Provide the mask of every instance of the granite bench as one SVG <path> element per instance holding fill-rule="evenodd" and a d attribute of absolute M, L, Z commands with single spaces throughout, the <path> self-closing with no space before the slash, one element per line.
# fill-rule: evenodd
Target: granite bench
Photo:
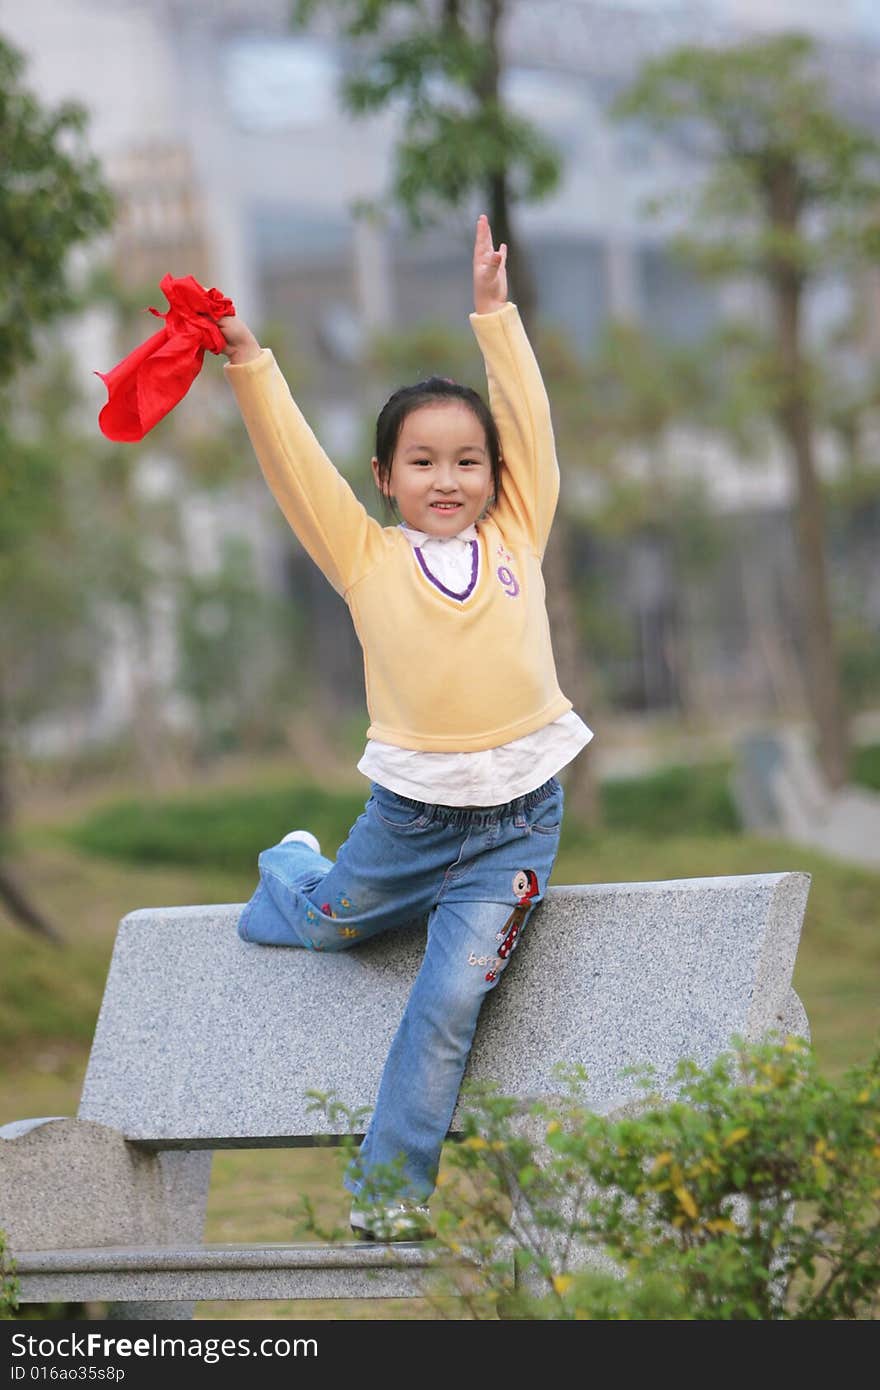
<path fill-rule="evenodd" d="M 373 1104 L 384 1059 L 421 957 L 425 929 L 417 926 L 338 955 L 248 945 L 236 934 L 237 904 L 132 911 L 119 925 L 77 1115 L 19 1121 L 0 1128 L 0 1220 L 16 1263 L 22 1302 L 107 1301 L 111 1318 L 190 1318 L 199 1299 L 402 1298 L 421 1293 L 430 1252 L 420 1245 L 205 1244 L 202 1237 L 213 1150 L 308 1145 L 328 1139 L 327 1120 L 308 1106 L 308 1089 L 332 1093 L 351 1109 Z M 492 1079 L 504 1093 L 525 1097 L 553 1094 L 555 1063 L 581 1064 L 589 1074 L 589 1101 L 600 1114 L 634 1101 L 636 1081 L 620 1074 L 629 1064 L 653 1063 L 661 1088 L 682 1055 L 704 1065 L 726 1048 L 735 1032 L 755 1040 L 772 1030 L 809 1036 L 806 1015 L 790 984 L 811 877 L 797 871 L 755 875 L 554 887 L 534 913 L 501 987 L 486 1000 L 467 1076 Z"/>

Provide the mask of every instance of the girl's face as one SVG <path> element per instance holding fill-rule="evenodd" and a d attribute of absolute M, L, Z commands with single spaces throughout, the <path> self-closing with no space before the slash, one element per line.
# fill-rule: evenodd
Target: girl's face
<path fill-rule="evenodd" d="M 403 422 L 392 462 L 389 491 L 395 499 L 402 518 L 408 526 L 435 536 L 453 536 L 480 517 L 492 494 L 492 467 L 484 429 L 476 415 L 463 402 L 444 401 L 425 405 L 410 412 Z M 371 461 L 377 485 L 381 487 L 376 457 Z"/>

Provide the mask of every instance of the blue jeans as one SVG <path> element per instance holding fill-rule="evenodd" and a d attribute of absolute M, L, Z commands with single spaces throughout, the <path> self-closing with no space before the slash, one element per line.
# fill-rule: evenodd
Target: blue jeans
<path fill-rule="evenodd" d="M 497 984 L 532 907 L 543 898 L 558 850 L 563 810 L 563 790 L 555 776 L 539 788 L 508 803 L 487 808 L 459 808 L 413 801 L 372 782 L 370 797 L 333 862 L 298 841 L 275 845 L 259 854 L 260 883 L 239 918 L 238 933 L 245 941 L 323 951 L 343 951 L 385 930 L 403 928 L 428 917 L 427 949 L 386 1062 L 371 1123 L 344 1185 L 357 1195 L 376 1169 L 380 1179 L 396 1165 L 400 1176 L 399 1195 L 424 1202 L 435 1186 L 441 1150 L 453 1114 L 483 999 Z"/>

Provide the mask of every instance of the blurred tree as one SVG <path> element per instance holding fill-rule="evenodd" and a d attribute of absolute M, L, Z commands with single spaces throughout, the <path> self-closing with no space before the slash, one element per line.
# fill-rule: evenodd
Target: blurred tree
<path fill-rule="evenodd" d="M 816 419 L 820 372 L 810 353 L 804 321 L 806 292 L 834 267 L 858 268 L 880 257 L 880 146 L 873 137 L 848 125 L 831 110 L 823 81 L 814 71 L 812 41 L 801 35 L 787 34 L 723 49 L 683 48 L 647 64 L 634 84 L 614 104 L 618 117 L 635 117 L 675 131 L 708 169 L 704 183 L 679 191 L 695 231 L 678 241 L 683 251 L 707 276 L 755 281 L 765 288 L 772 313 L 772 333 L 754 348 L 751 409 L 771 413 L 782 435 L 793 467 L 802 602 L 805 685 L 816 729 L 820 763 L 832 788 L 847 781 L 850 749 L 827 575 L 823 494 L 816 467 Z"/>
<path fill-rule="evenodd" d="M 638 539 L 663 555 L 668 567 L 668 587 L 637 583 L 639 553 L 632 549 L 628 568 L 635 591 L 629 599 L 630 612 L 615 606 L 606 587 L 579 602 L 584 642 L 592 632 L 595 651 L 601 650 L 599 634 L 604 633 L 605 659 L 622 655 L 621 642 L 643 646 L 645 624 L 661 649 L 669 686 L 667 697 L 685 717 L 702 723 L 707 712 L 700 675 L 702 626 L 698 617 L 712 595 L 711 577 L 723 547 L 711 501 L 695 479 L 680 475 L 677 463 L 683 428 L 706 438 L 717 426 L 719 384 L 715 370 L 716 354 L 703 342 L 687 345 L 665 342 L 633 321 L 608 320 L 586 362 L 575 357 L 566 341 L 551 335 L 542 350 L 542 364 L 552 387 L 559 450 L 562 459 L 587 460 L 594 492 L 589 509 L 590 535 L 620 544 Z M 645 700 L 650 700 L 650 682 L 664 680 L 658 661 L 643 669 L 639 683 Z M 584 479 L 583 467 L 563 470 L 563 476 Z M 636 632 L 630 608 L 635 605 L 642 618 Z M 579 506 L 573 497 L 568 508 L 573 522 Z M 639 661 L 639 651 L 631 650 L 632 662 Z"/>
<path fill-rule="evenodd" d="M 344 81 L 342 96 L 348 111 L 367 115 L 392 104 L 403 109 L 391 195 L 403 209 L 414 231 L 448 219 L 449 209 L 472 207 L 475 200 L 488 213 L 495 245 L 507 244 L 511 289 L 527 331 L 535 342 L 536 293 L 534 279 L 512 215 L 513 204 L 538 201 L 557 187 L 561 169 L 560 158 L 544 134 L 505 105 L 502 30 L 507 8 L 506 0 L 442 0 L 434 5 L 415 0 L 334 0 L 344 33 L 356 42 L 362 66 Z M 587 712 L 591 706 L 586 670 L 577 639 L 576 603 L 571 583 L 569 526 L 560 506 L 544 559 L 549 615 L 560 682 L 576 709 Z M 598 823 L 600 808 L 591 757 L 581 757 L 562 772 L 569 809 L 588 824 Z M 292 22 L 304 26 L 318 10 L 325 17 L 331 6 L 317 0 L 292 0 Z M 360 211 L 375 215 L 375 208 L 362 203 Z"/>
<path fill-rule="evenodd" d="M 23 56 L 0 38 L 0 327 L 5 349 L 0 361 L 0 385 L 7 383 L 22 364 L 35 358 L 35 329 L 71 309 L 76 299 L 68 275 L 68 253 L 75 244 L 88 241 L 110 226 L 114 207 L 112 196 L 102 177 L 98 160 L 88 152 L 85 137 L 87 114 L 83 106 L 67 101 L 54 110 L 45 109 L 19 81 L 25 64 Z"/>
<path fill-rule="evenodd" d="M 0 331 L 5 346 L 0 363 L 0 601 L 8 610 L 20 593 L 20 577 L 33 563 L 35 537 L 48 533 L 58 521 L 63 460 L 11 435 L 6 396 L 15 373 L 35 356 L 37 330 L 70 308 L 74 297 L 68 276 L 68 254 L 72 246 L 90 239 L 111 225 L 113 200 L 85 143 L 86 110 L 66 102 L 53 111 L 45 110 L 20 81 L 25 58 L 0 38 Z M 57 940 L 59 935 L 33 904 L 7 862 L 13 807 L 10 761 L 11 718 L 9 708 L 13 648 L 8 647 L 0 675 L 0 896 L 14 919 L 27 928 Z"/>
<path fill-rule="evenodd" d="M 441 0 L 436 5 L 419 0 L 333 0 L 292 0 L 293 24 L 304 25 L 318 12 L 337 11 L 345 33 L 356 41 L 361 66 L 343 84 L 342 98 L 348 111 L 366 115 L 392 104 L 403 107 L 402 132 L 396 144 L 392 197 L 405 211 L 411 228 L 422 229 L 446 220 L 450 208 L 470 207 L 475 196 L 488 214 L 496 246 L 507 242 L 509 268 L 516 282 L 518 307 L 527 326 L 531 328 L 535 307 L 534 282 L 510 212 L 514 203 L 539 201 L 556 187 L 560 173 L 559 156 L 539 130 L 505 106 L 502 91 L 504 71 L 500 39 L 508 0 Z"/>

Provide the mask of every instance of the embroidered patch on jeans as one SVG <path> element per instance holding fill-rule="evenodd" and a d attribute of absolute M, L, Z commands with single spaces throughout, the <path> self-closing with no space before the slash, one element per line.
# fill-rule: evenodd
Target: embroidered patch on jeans
<path fill-rule="evenodd" d="M 533 904 L 533 900 L 539 889 L 537 875 L 533 869 L 518 870 L 514 876 L 512 884 L 514 894 L 518 899 L 517 905 L 496 937 L 499 943 L 497 954 L 501 961 L 506 960 L 515 948 L 524 922 Z M 497 977 L 499 967 L 497 964 L 486 976 L 486 982 L 492 983 Z"/>
<path fill-rule="evenodd" d="M 534 870 L 528 869 L 519 869 L 512 879 L 512 887 L 513 893 L 518 902 L 532 898 L 538 893 L 538 881 Z"/>
<path fill-rule="evenodd" d="M 498 955 L 485 955 L 477 956 L 474 952 L 470 952 L 468 958 L 468 964 L 471 966 L 485 966 L 491 964 L 496 967 L 500 964 Z"/>

